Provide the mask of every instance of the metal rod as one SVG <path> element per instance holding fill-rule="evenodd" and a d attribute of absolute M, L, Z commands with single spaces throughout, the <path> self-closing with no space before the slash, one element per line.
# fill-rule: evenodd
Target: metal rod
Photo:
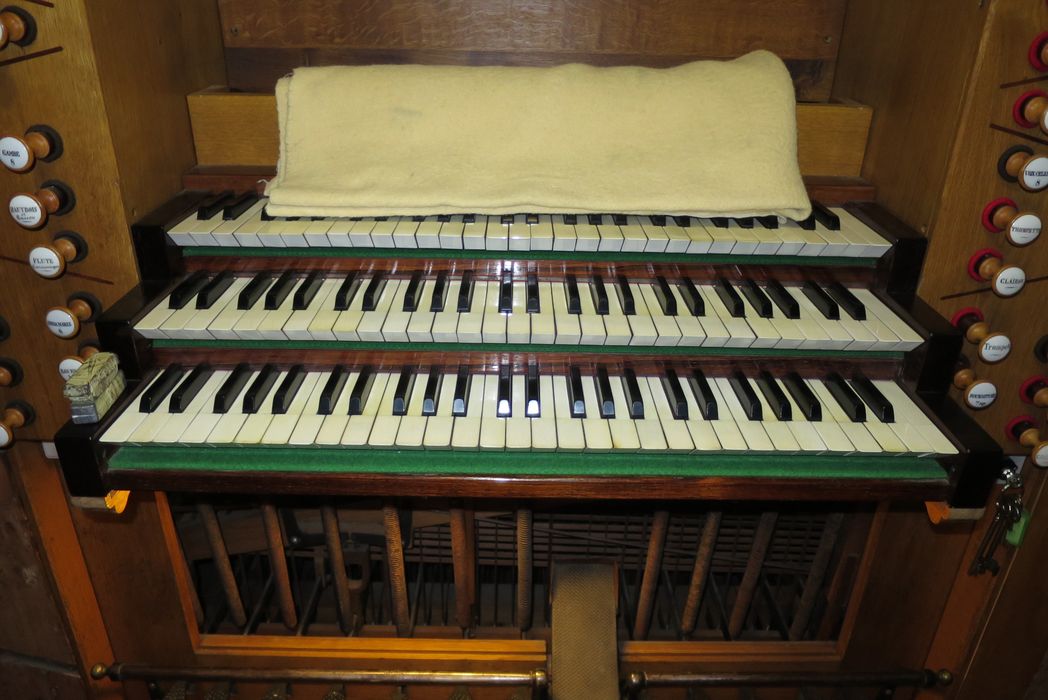
<path fill-rule="evenodd" d="M 410 620 L 406 577 L 401 529 L 399 519 L 398 509 L 394 506 L 383 506 L 383 514 L 389 574 L 389 586 L 391 595 L 393 620 L 399 636 L 406 636 L 410 629 Z"/>
<path fill-rule="evenodd" d="M 808 575 L 805 581 L 803 592 L 788 633 L 789 641 L 796 641 L 801 639 L 807 629 L 818 594 L 821 589 L 830 560 L 837 541 L 843 520 L 843 513 L 833 513 L 828 518 Z"/>
<path fill-rule="evenodd" d="M 440 685 L 445 686 L 470 685 L 547 687 L 546 671 L 540 668 L 530 672 L 443 672 L 363 670 L 359 671 L 337 670 L 220 668 L 157 667 L 145 665 L 115 663 L 110 666 L 97 664 L 91 668 L 91 677 L 96 680 L 107 678 L 114 681 L 141 680 L 224 681 L 239 682 L 302 682 L 344 684 L 419 685 Z"/>
<path fill-rule="evenodd" d="M 628 675 L 624 683 L 628 697 L 636 697 L 643 688 L 666 687 L 794 687 L 805 686 L 828 687 L 861 687 L 900 686 L 925 688 L 944 687 L 953 682 L 952 673 L 947 670 L 933 671 L 929 669 L 913 670 L 906 669 L 890 672 L 733 673 L 653 673 L 635 672 Z"/>
<path fill-rule="evenodd" d="M 465 510 L 459 508 L 452 508 L 449 513 L 450 517 L 451 544 L 455 591 L 456 622 L 463 631 L 471 627 L 471 602 L 469 578 L 470 565 L 468 541 L 469 537 L 466 528 Z"/>
<path fill-rule="evenodd" d="M 337 602 L 340 627 L 344 634 L 348 634 L 352 627 L 352 617 L 348 578 L 347 574 L 337 511 L 335 507 L 326 505 L 321 507 L 321 515 L 335 591 L 335 597 Z"/>
<path fill-rule="evenodd" d="M 730 639 L 736 639 L 741 631 L 758 583 L 764 560 L 774 531 L 778 513 L 772 512 L 766 512 L 761 515 L 754 537 L 749 559 L 735 599 L 728 625 L 728 631 Z"/>
<path fill-rule="evenodd" d="M 517 564 L 517 594 L 516 625 L 521 632 L 525 631 L 531 626 L 532 612 L 533 563 L 532 546 L 532 514 L 530 510 L 522 508 L 517 510 L 516 516 L 517 526 L 516 530 Z"/>
<path fill-rule="evenodd" d="M 274 505 L 266 503 L 261 505 L 261 510 L 268 547 L 271 569 L 275 578 L 278 602 L 283 623 L 290 629 L 295 629 L 297 625 L 297 615 L 291 588 L 291 584 L 277 510 Z"/>
<path fill-rule="evenodd" d="M 686 602 L 682 616 L 681 631 L 683 635 L 689 635 L 694 632 L 711 563 L 722 516 L 721 512 L 713 511 L 707 514 L 701 537 L 698 545 Z"/>
<path fill-rule="evenodd" d="M 632 638 L 636 640 L 641 640 L 647 637 L 653 606 L 654 597 L 657 587 L 659 570 L 661 566 L 662 554 L 669 523 L 669 515 L 668 511 L 661 510 L 654 512 L 644 568 Z"/>
<path fill-rule="evenodd" d="M 237 626 L 242 627 L 246 624 L 246 615 L 232 568 L 217 515 L 213 507 L 209 504 L 200 502 L 197 507 L 212 553 L 213 558 L 227 602 L 231 617 Z"/>

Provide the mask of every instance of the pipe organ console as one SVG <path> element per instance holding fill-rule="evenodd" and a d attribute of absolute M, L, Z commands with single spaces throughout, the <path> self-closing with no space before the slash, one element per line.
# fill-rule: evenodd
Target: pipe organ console
<path fill-rule="evenodd" d="M 710 697 L 817 697 L 821 686 L 854 698 L 910 687 L 919 698 L 952 681 L 956 697 L 980 697 L 995 621 L 978 622 L 1002 588 L 999 578 L 964 573 L 995 517 L 999 494 L 1039 494 L 1048 461 L 1044 242 L 1048 115 L 1048 6 L 1028 0 L 913 7 L 901 0 L 776 0 L 749 14 L 728 0 L 625 9 L 614 3 L 504 5 L 498 14 L 464 0 L 435 13 L 424 4 L 203 0 L 174 4 L 18 1 L 0 9 L 0 68 L 13 95 L 0 110 L 0 185 L 9 204 L 0 245 L 5 280 L 15 289 L 0 321 L 0 437 L 8 490 L 17 495 L 47 575 L 59 652 L 0 637 L 0 649 L 59 670 L 40 682 L 101 698 L 573 697 L 678 697 L 711 686 Z M 660 66 L 740 54 L 756 46 L 782 55 L 798 92 L 798 156 L 813 208 L 809 218 L 463 212 L 371 217 L 273 216 L 262 190 L 277 161 L 273 82 L 297 65 L 382 62 L 547 65 L 573 61 Z M 128 388 L 98 423 L 72 423 L 63 385 L 99 352 L 115 354 Z M 989 554 L 1020 568 L 1027 551 L 1001 546 Z M 35 639 L 25 619 L 9 625 Z M 1031 533 L 1046 516 L 1034 508 Z"/>

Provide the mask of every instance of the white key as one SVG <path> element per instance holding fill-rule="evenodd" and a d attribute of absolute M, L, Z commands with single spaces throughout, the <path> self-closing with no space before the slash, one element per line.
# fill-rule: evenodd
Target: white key
<path fill-rule="evenodd" d="M 167 337 L 178 339 L 187 339 L 196 337 L 193 332 L 185 330 L 185 325 L 196 315 L 197 311 L 195 304 L 197 296 L 195 295 L 180 309 L 174 310 L 168 318 L 164 321 L 161 329 Z"/>
<path fill-rule="evenodd" d="M 438 236 L 439 242 L 440 249 L 463 249 L 463 233 L 464 227 L 462 215 L 454 215 L 447 221 L 441 223 Z"/>
<path fill-rule="evenodd" d="M 349 376 L 333 406 L 330 414 L 324 415 L 317 414 L 315 418 L 300 421 L 296 429 L 296 433 L 292 435 L 292 444 L 303 444 L 336 445 L 340 444 L 349 420 L 348 410 L 352 391 L 359 377 L 359 371 L 349 371 Z M 315 433 L 311 435 L 312 428 L 318 423 Z"/>
<path fill-rule="evenodd" d="M 362 311 L 360 320 L 355 331 L 360 341 L 383 342 L 382 328 L 386 318 L 393 306 L 394 301 L 402 292 L 402 287 L 407 284 L 407 280 L 388 279 L 377 301 L 373 311 Z M 336 336 L 338 336 L 338 323 L 336 323 Z M 363 290 L 361 294 L 363 298 Z"/>
<path fill-rule="evenodd" d="M 423 444 L 426 449 L 446 449 L 450 447 L 455 419 L 452 414 L 455 386 L 457 378 L 455 374 L 448 373 L 443 376 L 437 401 L 436 414 L 427 418 Z"/>
<path fill-rule="evenodd" d="M 601 216 L 601 224 L 597 225 L 597 229 L 600 239 L 598 243 L 598 251 L 605 252 L 616 252 L 622 250 L 625 242 L 624 234 L 619 226 L 614 223 L 611 216 Z"/>
<path fill-rule="evenodd" d="M 745 320 L 756 337 L 750 347 L 764 348 L 777 347 L 782 340 L 775 327 L 770 320 L 759 316 L 755 308 L 741 291 L 741 287 L 733 285 L 741 298 L 745 312 Z"/>
<path fill-rule="evenodd" d="M 517 214 L 512 217 L 512 221 L 508 227 L 508 250 L 527 251 L 531 249 L 531 227 L 527 224 L 525 215 Z"/>
<path fill-rule="evenodd" d="M 502 217 L 498 215 L 488 217 L 486 231 L 484 249 L 491 250 L 504 251 L 509 250 L 509 232 L 510 228 L 508 223 L 502 223 Z"/>
<path fill-rule="evenodd" d="M 694 217 L 689 217 L 690 226 L 681 227 L 683 231 L 689 240 L 686 252 L 689 254 L 705 254 L 713 252 L 712 247 L 714 240 L 711 231 L 711 227 L 706 226 L 701 219 Z"/>
<path fill-rule="evenodd" d="M 240 245 L 236 239 L 234 234 L 245 222 L 254 218 L 259 214 L 269 199 L 262 198 L 254 203 L 238 216 L 231 220 L 224 220 L 218 224 L 215 228 L 210 231 L 211 237 L 219 246 L 230 247 L 236 247 Z"/>
<path fill-rule="evenodd" d="M 237 245 L 244 247 L 261 247 L 262 243 L 259 237 L 259 232 L 267 222 L 262 217 L 267 199 L 260 202 L 263 206 L 256 208 L 252 206 L 250 216 L 244 217 L 234 229 L 230 232 Z M 220 230 L 225 227 L 220 226 L 211 234 L 219 241 Z"/>
<path fill-rule="evenodd" d="M 664 314 L 655 293 L 653 284 L 632 284 L 638 314 L 642 313 L 642 306 L 653 326 L 656 338 L 655 345 L 662 346 L 675 346 L 681 343 L 682 334 L 675 317 Z M 630 321 L 636 337 L 637 329 Z M 678 307 L 678 314 L 682 308 L 687 313 L 686 307 Z"/>
<path fill-rule="evenodd" d="M 621 247 L 622 252 L 644 252 L 647 248 L 648 242 L 648 238 L 637 218 L 634 216 L 626 218 L 626 224 L 618 227 L 624 240 Z"/>
<path fill-rule="evenodd" d="M 762 423 L 777 452 L 800 452 L 802 448 L 789 422 L 779 420 L 760 388 L 754 380 L 750 382 L 762 407 Z M 821 451 L 821 443 L 817 451 Z"/>
<path fill-rule="evenodd" d="M 799 255 L 806 242 L 806 232 L 802 230 L 796 222 L 780 218 L 778 232 L 778 236 L 783 241 L 776 255 L 789 256 Z"/>
<path fill-rule="evenodd" d="M 808 230 L 798 227 L 798 234 L 804 243 L 798 254 L 806 257 L 822 255 L 828 244 L 827 240 L 821 234 L 818 230 L 820 227 L 816 223 L 816 230 Z"/>
<path fill-rule="evenodd" d="M 785 291 L 798 305 L 799 318 L 792 320 L 798 332 L 804 339 L 800 347 L 810 349 L 826 350 L 843 349 L 850 341 L 850 337 L 831 321 L 824 318 L 798 287 L 784 287 Z"/>
<path fill-rule="evenodd" d="M 449 276 L 446 282 L 447 289 L 443 311 L 433 313 L 432 334 L 433 342 L 444 343 L 452 343 L 457 342 L 457 328 L 459 316 L 456 308 L 460 285 L 460 278 Z"/>
<path fill-rule="evenodd" d="M 757 255 L 774 255 L 778 253 L 783 244 L 782 238 L 776 229 L 765 228 L 759 221 L 755 220 L 755 224 L 752 231 L 758 242 L 756 248 L 753 252 Z"/>
<path fill-rule="evenodd" d="M 650 393 L 654 401 L 655 411 L 661 420 L 663 433 L 665 438 L 668 450 L 674 452 L 692 452 L 695 448 L 686 419 L 674 419 L 669 401 L 659 378 L 655 377 L 648 377 L 647 381 Z"/>
<path fill-rule="evenodd" d="M 437 216 L 427 216 L 419 223 L 415 233 L 415 240 L 417 248 L 433 249 L 440 248 L 439 234 L 441 227 L 441 222 Z"/>
<path fill-rule="evenodd" d="M 286 413 L 274 415 L 262 439 L 260 444 L 283 445 L 288 445 L 296 425 L 307 411 L 315 412 L 317 403 L 322 392 L 327 372 L 308 372 L 290 404 Z"/>
<path fill-rule="evenodd" d="M 280 238 L 283 247 L 307 247 L 306 232 L 310 226 L 315 223 L 311 218 L 306 217 L 302 217 L 295 220 L 288 220 L 280 232 Z"/>
<path fill-rule="evenodd" d="M 859 325 L 868 335 L 872 335 L 874 340 L 871 349 L 876 350 L 891 351 L 900 345 L 900 339 L 870 308 L 866 308 L 866 318 L 861 321 L 855 321 L 842 307 L 839 312 L 843 323 L 847 320 Z M 863 301 L 861 288 L 848 288 L 856 298 Z"/>
<path fill-rule="evenodd" d="M 401 217 L 377 217 L 369 235 L 373 246 L 377 248 L 395 248 L 395 243 L 393 234 L 400 222 Z"/>
<path fill-rule="evenodd" d="M 676 345 L 680 340 L 679 334 L 680 330 L 672 319 L 661 318 L 669 321 L 672 328 L 663 343 L 651 314 L 656 313 L 662 314 L 658 302 L 652 297 L 655 302 L 655 312 L 649 309 L 641 287 L 651 289 L 651 284 L 636 284 L 630 283 L 630 290 L 633 294 L 633 306 L 636 313 L 626 318 L 630 325 L 630 345 Z"/>
<path fill-rule="evenodd" d="M 376 416 L 367 443 L 369 447 L 390 447 L 395 445 L 397 435 L 402 420 L 401 416 L 393 414 L 393 406 L 397 387 L 401 377 L 401 372 L 395 372 L 390 375 Z"/>
<path fill-rule="evenodd" d="M 531 334 L 531 343 L 540 344 L 552 344 L 556 342 L 557 332 L 551 283 L 539 281 L 539 296 L 540 312 L 530 314 Z"/>
<path fill-rule="evenodd" d="M 892 405 L 894 410 L 895 422 L 889 425 L 909 444 L 912 437 L 912 429 L 920 434 L 928 446 L 929 453 L 946 455 L 957 453 L 957 449 L 952 443 L 932 421 L 924 411 L 920 409 L 903 389 L 894 382 L 875 379 L 874 384 Z"/>
<path fill-rule="evenodd" d="M 718 401 L 718 406 L 723 409 L 731 416 L 751 451 L 768 452 L 774 452 L 776 449 L 773 441 L 768 434 L 761 421 L 753 421 L 748 418 L 732 388 L 726 378 L 709 379 L 711 386 L 715 384 L 721 400 Z"/>
<path fill-rule="evenodd" d="M 512 311 L 506 319 L 506 342 L 513 343 L 529 343 L 531 339 L 531 315 L 527 311 L 527 286 L 525 281 L 514 281 L 512 285 Z"/>
<path fill-rule="evenodd" d="M 914 349 L 924 342 L 921 336 L 915 331 L 871 291 L 867 289 L 853 288 L 852 293 L 865 305 L 868 317 L 872 312 L 899 340 L 893 349 L 899 351 L 908 351 Z"/>
<path fill-rule="evenodd" d="M 604 452 L 612 450 L 613 442 L 610 431 L 610 426 L 607 420 L 600 417 L 599 408 L 595 386 L 595 378 L 590 375 L 582 375 L 583 396 L 586 408 L 586 418 L 573 420 L 581 422 L 585 438 L 587 452 Z"/>
<path fill-rule="evenodd" d="M 723 346 L 732 347 L 749 347 L 755 343 L 756 337 L 753 331 L 747 323 L 745 319 L 732 317 L 712 287 L 707 285 L 696 285 L 698 290 L 705 300 L 706 314 L 703 318 L 703 325 L 712 341 L 715 337 L 710 322 L 716 319 L 724 327 L 727 338 Z M 707 345 L 721 346 L 718 343 L 707 341 Z"/>
<path fill-rule="evenodd" d="M 306 247 L 330 247 L 331 245 L 328 233 L 335 222 L 343 220 L 331 218 L 314 221 L 310 221 L 306 227 L 303 236 Z"/>
<path fill-rule="evenodd" d="M 169 296 L 163 296 L 157 304 L 135 323 L 134 328 L 142 337 L 153 339 L 166 337 L 166 333 L 162 329 L 168 318 L 173 314 L 175 310 L 169 307 Z"/>
<path fill-rule="evenodd" d="M 483 396 L 483 403 L 481 413 L 480 440 L 479 446 L 483 450 L 503 450 L 506 446 L 506 420 L 497 416 L 497 395 L 498 376 L 494 374 L 484 375 Z"/>
<path fill-rule="evenodd" d="M 553 375 L 539 375 L 539 394 L 541 409 L 540 417 L 530 419 L 531 425 L 531 449 L 539 451 L 552 451 L 558 448 L 557 423 L 557 403 L 555 397 Z"/>
<path fill-rule="evenodd" d="M 340 248 L 353 247 L 349 237 L 349 233 L 358 222 L 358 219 L 354 218 L 345 217 L 341 218 L 332 219 L 331 223 L 326 232 L 327 244 L 330 247 Z"/>
<path fill-rule="evenodd" d="M 664 226 L 660 227 L 666 235 L 667 240 L 666 253 L 675 254 L 687 253 L 691 244 L 695 242 L 686 229 L 677 225 L 671 217 L 666 217 L 666 221 Z M 651 227 L 656 225 L 649 220 Z M 651 231 L 649 228 L 648 233 L 651 238 Z M 703 228 L 702 235 L 706 235 Z M 701 248 L 701 243 L 696 245 Z M 706 247 L 708 252 L 708 240 Z"/>
<path fill-rule="evenodd" d="M 293 312 L 293 305 L 295 293 L 302 282 L 301 278 L 297 279 L 288 293 L 276 310 L 267 310 L 254 332 L 248 337 L 260 337 L 264 339 L 279 340 L 287 339 L 282 330 L 284 325 L 290 318 Z M 264 297 L 261 301 L 264 306 Z"/>
<path fill-rule="evenodd" d="M 705 228 L 712 241 L 708 252 L 712 254 L 725 255 L 730 253 L 734 247 L 736 242 L 736 236 L 735 231 L 727 227 L 719 227 L 710 219 L 706 218 L 698 219 Z"/>
<path fill-rule="evenodd" d="M 511 417 L 505 419 L 505 437 L 506 449 L 525 450 L 530 450 L 532 446 L 532 420 L 526 416 L 525 407 L 525 389 L 526 377 L 522 374 L 515 374 L 512 378 L 512 386 Z"/>
<path fill-rule="evenodd" d="M 488 217 L 481 215 L 475 215 L 473 222 L 464 222 L 462 234 L 462 246 L 464 249 L 481 250 L 485 249 L 486 236 L 486 232 L 488 221 Z"/>
<path fill-rule="evenodd" d="M 638 385 L 644 408 L 644 418 L 635 420 L 641 451 L 665 451 L 669 448 L 663 428 L 663 418 L 660 414 L 646 377 L 638 377 Z M 673 420 L 671 415 L 668 420 Z"/>
<path fill-rule="evenodd" d="M 235 444 L 259 444 L 262 440 L 269 425 L 273 418 L 273 398 L 287 374 L 286 370 L 277 373 L 276 379 L 258 405 L 258 410 L 254 413 L 245 415 L 243 423 L 231 442 Z M 209 442 L 216 443 L 214 433 L 209 438 Z M 242 405 L 243 401 L 242 397 L 238 397 Z"/>
<path fill-rule="evenodd" d="M 474 281 L 474 287 L 469 312 L 458 313 L 458 320 L 456 338 L 458 343 L 483 343 L 483 323 L 489 291 L 489 287 L 496 287 L 495 293 L 497 294 L 497 284 L 480 281 Z M 449 298 L 448 303 L 452 304 L 452 308 L 456 308 L 457 298 L 453 304 L 453 300 Z"/>
<path fill-rule="evenodd" d="M 721 451 L 722 447 L 712 421 L 705 420 L 700 410 L 693 391 L 690 386 L 686 375 L 681 374 L 679 377 L 688 407 L 688 418 L 685 422 L 690 433 L 691 438 L 694 444 L 694 451 L 700 453 L 716 452 Z M 745 449 L 745 444 L 739 435 L 740 449 Z"/>
<path fill-rule="evenodd" d="M 538 251 L 543 250 L 547 251 L 553 249 L 554 239 L 554 234 L 551 215 L 539 215 L 537 223 L 530 225 L 530 250 Z"/>
<path fill-rule="evenodd" d="M 421 222 L 416 220 L 415 217 L 402 217 L 397 223 L 392 232 L 393 246 L 396 248 L 415 248 L 419 247 L 416 240 L 416 232 Z"/>
<path fill-rule="evenodd" d="M 228 288 L 222 294 L 208 309 L 198 309 L 194 315 L 183 326 L 182 331 L 188 338 L 207 338 L 214 337 L 211 332 L 212 325 L 217 318 L 230 304 L 235 308 L 239 293 L 248 283 L 248 278 L 235 278 Z"/>
<path fill-rule="evenodd" d="M 776 346 L 779 348 L 790 349 L 802 347 L 808 339 L 803 330 L 798 324 L 798 320 L 787 318 L 785 314 L 770 296 L 772 316 L 769 320 L 780 338 Z M 821 330 L 816 325 L 815 330 Z"/>
<path fill-rule="evenodd" d="M 866 225 L 844 209 L 839 207 L 832 207 L 829 209 L 839 217 L 842 230 L 846 230 L 851 238 L 861 240 L 863 245 L 858 255 L 864 257 L 871 257 L 878 258 L 884 255 L 893 246 L 874 230 Z"/>
<path fill-rule="evenodd" d="M 718 408 L 717 418 L 709 421 L 723 449 L 727 451 L 743 451 L 751 449 L 747 443 L 719 390 L 719 384 L 708 377 L 708 383 Z M 687 391 L 691 392 L 690 385 Z"/>
<path fill-rule="evenodd" d="M 627 217 L 627 223 L 629 227 L 640 228 L 645 238 L 643 251 L 650 253 L 661 253 L 665 252 L 669 242 L 669 238 L 664 227 L 655 225 L 648 216 L 636 216 L 632 215 Z"/>
<path fill-rule="evenodd" d="M 205 220 L 198 219 L 198 211 L 195 207 L 191 214 L 190 214 L 167 230 L 167 236 L 171 242 L 178 246 L 209 245 L 216 245 L 209 233 L 222 222 L 222 214 L 221 210 L 209 219 Z M 199 231 L 213 242 L 209 243 L 197 243 L 192 234 Z"/>
<path fill-rule="evenodd" d="M 223 307 L 214 318 L 208 321 L 207 330 L 210 336 L 217 339 L 234 339 L 238 338 L 234 328 L 246 311 L 238 308 L 240 292 L 250 283 L 250 278 L 244 278 L 243 284 L 237 292 Z"/>
<path fill-rule="evenodd" d="M 555 403 L 555 411 L 557 442 L 557 449 L 564 451 L 580 451 L 586 449 L 585 435 L 581 419 L 571 417 L 570 406 L 567 387 L 567 378 L 562 375 L 555 375 L 553 379 L 553 399 Z"/>
<path fill-rule="evenodd" d="M 593 286 L 592 280 L 587 282 L 578 284 L 581 313 L 574 317 L 577 319 L 581 335 L 581 345 L 604 345 L 607 341 L 607 332 L 604 321 L 606 317 L 597 314 L 592 294 Z M 565 300 L 567 297 L 567 288 L 565 284 L 564 289 Z"/>
<path fill-rule="evenodd" d="M 560 344 L 577 345 L 581 342 L 580 316 L 568 313 L 566 290 L 562 282 L 553 282 L 550 286 L 556 331 L 555 343 Z M 580 283 L 580 298 L 585 294 Z"/>
<path fill-rule="evenodd" d="M 677 344 L 688 346 L 701 346 L 707 344 L 708 339 L 701 318 L 692 315 L 684 301 L 683 297 L 678 286 L 674 281 L 670 281 L 671 293 L 676 301 L 677 316 L 672 318 L 679 328 L 680 338 Z M 664 331 L 660 328 L 660 339 Z"/>
<path fill-rule="evenodd" d="M 378 222 L 372 217 L 363 217 L 352 221 L 352 225 L 347 229 L 345 245 L 350 247 L 373 248 L 375 245 L 371 237 L 371 233 Z M 337 245 L 332 231 L 329 231 L 329 240 L 331 240 L 333 245 Z"/>
<path fill-rule="evenodd" d="M 633 331 L 630 322 L 630 317 L 626 316 L 622 308 L 614 285 L 605 280 L 605 288 L 607 292 L 609 313 L 603 317 L 605 328 L 607 334 L 606 345 L 630 345 L 633 338 Z M 649 344 L 654 342 L 654 326 L 645 329 L 645 334 L 641 339 L 650 341 Z M 642 321 L 637 325 L 643 327 Z"/>
<path fill-rule="evenodd" d="M 258 339 L 262 337 L 258 331 L 259 326 L 270 312 L 265 309 L 265 299 L 276 280 L 276 277 L 267 283 L 264 289 L 254 302 L 251 308 L 241 311 L 231 330 L 236 339 Z"/>
<path fill-rule="evenodd" d="M 119 444 L 127 442 L 136 429 L 149 414 L 139 411 L 141 397 L 149 387 L 161 377 L 161 371 L 146 384 L 146 389 L 136 395 L 134 399 L 106 430 L 100 441 L 109 444 Z"/>
<path fill-rule="evenodd" d="M 420 287 L 419 294 L 420 301 L 415 312 L 411 313 L 406 331 L 408 342 L 433 342 L 432 331 L 435 313 L 430 311 L 433 293 L 436 283 L 435 279 L 424 279 Z"/>
<path fill-rule="evenodd" d="M 421 449 L 423 445 L 428 418 L 422 415 L 422 409 L 426 386 L 429 380 L 429 371 L 417 372 L 408 401 L 407 414 L 401 417 L 395 441 L 396 447 L 407 449 Z"/>
<path fill-rule="evenodd" d="M 373 444 L 371 440 L 376 422 L 380 415 L 390 415 L 382 411 L 387 408 L 391 412 L 393 396 L 397 379 L 397 374 L 388 372 L 377 372 L 373 384 L 360 414 L 349 416 L 341 441 L 341 445 L 358 447 Z M 388 430 L 383 435 L 388 437 Z M 390 437 L 389 442 L 394 438 Z"/>
<path fill-rule="evenodd" d="M 779 384 L 790 404 L 793 418 L 789 425 L 802 449 L 808 452 L 818 451 L 845 454 L 854 453 L 854 448 L 838 425 L 834 422 L 821 420 L 809 421 L 783 382 L 780 379 Z"/>
<path fill-rule="evenodd" d="M 553 250 L 562 251 L 574 251 L 576 246 L 577 237 L 574 225 L 565 223 L 564 215 L 552 215 L 551 220 L 554 238 L 553 243 Z"/>
<path fill-rule="evenodd" d="M 392 299 L 389 310 L 386 315 L 381 328 L 382 339 L 387 342 L 408 342 L 409 338 L 407 329 L 412 317 L 412 313 L 404 310 L 404 303 L 410 280 L 401 280 L 395 295 Z"/>
<path fill-rule="evenodd" d="M 871 454 L 890 452 L 901 453 L 905 448 L 896 440 L 882 444 L 877 441 L 863 423 L 857 423 L 850 420 L 822 382 L 817 380 L 806 379 L 805 381 L 818 399 L 821 405 L 824 422 L 835 422 L 840 428 L 848 440 L 853 446 L 856 452 Z"/>
<path fill-rule="evenodd" d="M 274 217 L 267 221 L 263 220 L 255 234 L 259 240 L 259 244 L 263 247 L 281 248 L 286 247 L 281 236 L 282 231 L 289 225 L 295 223 L 294 219 L 282 217 Z"/>
<path fill-rule="evenodd" d="M 482 342 L 489 343 L 507 343 L 507 314 L 499 312 L 499 305 L 501 293 L 501 281 L 493 281 L 487 283 L 488 290 L 483 308 L 482 331 Z"/>
<path fill-rule="evenodd" d="M 601 235 L 597 226 L 590 224 L 586 215 L 580 213 L 577 217 L 574 227 L 576 238 L 575 250 L 580 251 L 597 251 L 601 243 Z"/>
<path fill-rule="evenodd" d="M 183 412 L 168 414 L 163 424 L 153 437 L 151 442 L 171 444 L 182 442 L 181 437 L 201 412 L 210 412 L 213 405 L 215 395 L 232 372 L 225 370 L 219 370 L 213 372 Z"/>
<path fill-rule="evenodd" d="M 615 417 L 606 419 L 611 437 L 613 450 L 620 451 L 635 452 L 641 449 L 640 438 L 637 431 L 636 421 L 629 416 L 629 409 L 622 383 L 622 377 L 613 374 L 609 379 L 612 396 L 615 406 Z M 593 407 L 599 413 L 599 404 Z M 594 382 L 598 381 L 594 376 Z"/>
<path fill-rule="evenodd" d="M 293 311 L 283 327 L 283 333 L 290 340 L 307 340 L 314 339 L 309 329 L 311 324 L 319 313 L 323 310 L 333 308 L 337 292 L 342 283 L 342 279 L 325 279 L 310 302 L 305 309 Z"/>
<path fill-rule="evenodd" d="M 760 241 L 754 229 L 761 224 L 754 222 L 753 224 L 754 228 L 745 228 L 739 225 L 735 219 L 729 219 L 728 231 L 733 235 L 735 241 L 732 247 L 731 253 L 735 255 L 751 255 L 755 253 Z"/>
<path fill-rule="evenodd" d="M 466 416 L 455 416 L 453 428 L 451 445 L 452 449 L 463 449 L 476 450 L 480 448 L 482 417 L 484 410 L 486 396 L 485 389 L 485 375 L 477 374 L 471 376 L 471 382 L 467 405 Z"/>

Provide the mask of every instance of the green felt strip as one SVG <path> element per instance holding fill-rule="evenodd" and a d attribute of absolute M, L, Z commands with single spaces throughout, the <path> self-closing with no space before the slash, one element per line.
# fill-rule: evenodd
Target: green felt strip
<path fill-rule="evenodd" d="M 475 351 L 498 352 L 542 352 L 582 354 L 657 355 L 691 357 L 735 357 L 836 358 L 901 360 L 906 353 L 887 351 L 859 351 L 709 347 L 677 346 L 606 346 L 488 343 L 430 343 L 330 341 L 244 340 L 204 340 L 154 339 L 152 343 L 154 348 L 199 348 L 256 350 L 263 349 L 365 351 L 369 350 L 392 351 L 459 352 Z"/>
<path fill-rule="evenodd" d="M 690 263 L 701 264 L 740 264 L 770 266 L 841 267 L 875 268 L 878 262 L 878 258 L 820 256 L 730 255 L 704 254 L 679 254 L 627 252 L 531 251 L 497 251 L 493 250 L 380 248 L 286 247 L 282 248 L 249 247 L 185 246 L 180 249 L 185 257 L 317 257 L 340 258 L 397 258 L 450 259 L 537 260 L 604 262 Z"/>
<path fill-rule="evenodd" d="M 120 448 L 109 461 L 109 471 L 128 470 L 242 472 L 422 474 L 443 475 L 640 476 L 825 479 L 933 480 L 946 481 L 945 473 L 935 460 L 903 457 L 804 455 L 726 454 L 693 455 L 664 453 L 592 453 L 508 451 L 476 452 L 444 450 L 344 449 L 337 448 L 136 446 L 130 445 Z"/>

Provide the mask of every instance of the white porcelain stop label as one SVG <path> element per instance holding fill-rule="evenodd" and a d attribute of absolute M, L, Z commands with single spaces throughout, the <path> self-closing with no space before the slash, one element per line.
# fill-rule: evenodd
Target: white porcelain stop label
<path fill-rule="evenodd" d="M 68 381 L 83 364 L 83 360 L 76 357 L 68 357 L 61 360 L 58 366 L 58 370 L 63 380 Z"/>
<path fill-rule="evenodd" d="M 10 199 L 9 206 L 9 210 L 10 214 L 16 223 L 26 228 L 35 228 L 39 226 L 44 222 L 46 215 L 44 210 L 40 203 L 34 198 L 28 195 L 22 194 L 17 194 Z"/>
<path fill-rule="evenodd" d="M 1032 454 L 1031 457 L 1034 464 L 1039 467 L 1048 467 L 1048 443 L 1041 443 Z"/>
<path fill-rule="evenodd" d="M 1008 235 L 1009 240 L 1015 245 L 1020 246 L 1024 246 L 1029 244 L 1036 240 L 1040 234 L 1042 225 L 1040 217 L 1035 214 L 1029 213 L 1025 213 L 1015 218 L 1009 226 Z"/>
<path fill-rule="evenodd" d="M 986 381 L 977 381 L 968 388 L 965 393 L 965 402 L 971 408 L 976 410 L 985 408 L 991 405 L 997 399 L 997 388 L 993 383 Z"/>
<path fill-rule="evenodd" d="M 30 166 L 32 155 L 26 143 L 20 139 L 15 137 L 7 136 L 0 139 L 0 162 L 9 169 L 16 172 L 23 172 Z"/>
<path fill-rule="evenodd" d="M 50 309 L 46 315 L 46 323 L 49 330 L 55 335 L 61 338 L 70 338 L 75 336 L 79 330 L 79 321 L 68 309 Z"/>
<path fill-rule="evenodd" d="M 1020 181 L 1023 187 L 1032 191 L 1039 191 L 1048 187 L 1048 157 L 1043 156 L 1039 156 L 1028 161 L 1024 166 L 1020 176 Z"/>
<path fill-rule="evenodd" d="M 51 279 L 59 277 L 64 270 L 64 261 L 55 250 L 47 246 L 38 246 L 31 250 L 29 256 L 29 263 L 32 269 L 38 274 L 43 277 Z"/>
<path fill-rule="evenodd" d="M 1009 337 L 1004 335 L 994 335 L 987 338 L 982 344 L 979 349 L 979 355 L 982 360 L 988 363 L 995 363 L 1001 361 L 1007 357 L 1010 352 L 1012 345 Z"/>
<path fill-rule="evenodd" d="M 1026 278 L 1025 272 L 1021 268 L 1014 266 L 1007 266 L 998 272 L 993 281 L 993 286 L 994 292 L 1003 297 L 1010 297 L 1015 295 L 1021 291 L 1025 284 Z"/>
<path fill-rule="evenodd" d="M 9 446 L 13 441 L 13 434 L 10 428 L 4 424 L 0 423 L 0 449 Z"/>

